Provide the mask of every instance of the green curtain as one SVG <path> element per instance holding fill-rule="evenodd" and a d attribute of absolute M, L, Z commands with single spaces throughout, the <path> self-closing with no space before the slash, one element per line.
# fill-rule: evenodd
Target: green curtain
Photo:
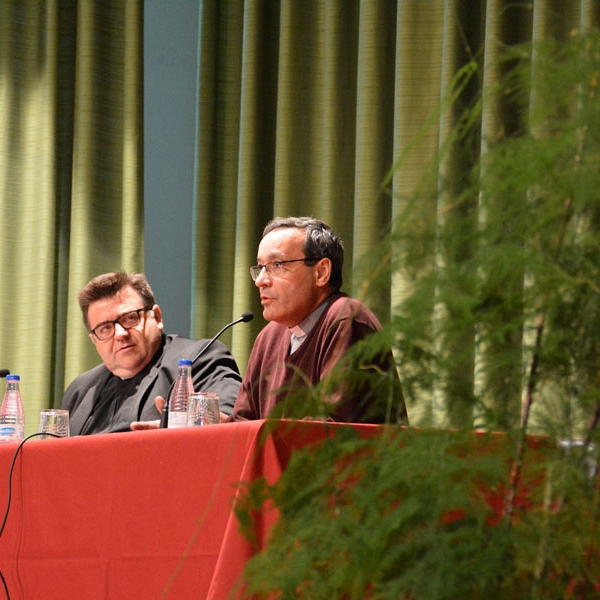
<path fill-rule="evenodd" d="M 272 216 L 309 214 L 329 222 L 346 242 L 345 291 L 366 300 L 383 322 L 390 319 L 393 305 L 411 289 L 411 281 L 392 274 L 386 289 L 369 290 L 358 269 L 414 194 L 434 157 L 444 148 L 455 123 L 452 111 L 442 110 L 450 82 L 476 57 L 483 75 L 467 93 L 474 97 L 498 82 L 496 60 L 501 47 L 551 36 L 559 38 L 600 23 L 600 3 L 596 0 L 536 0 L 528 3 L 503 0 L 274 0 L 268 1 L 204 0 L 201 4 L 198 138 L 194 261 L 195 332 L 212 331 L 249 308 L 258 316 L 249 326 L 231 331 L 231 347 L 241 366 L 245 365 L 254 336 L 264 324 L 257 294 L 247 270 L 254 261 L 262 228 Z M 424 397 L 409 407 L 411 422 L 453 426 L 473 424 L 473 406 L 448 405 L 448 395 L 473 397 L 476 364 L 486 358 L 472 353 L 454 382 L 430 397 Z M 482 140 L 479 148 L 456 148 L 437 170 L 439 184 L 459 179 L 486 148 Z M 447 199 L 444 194 L 422 194 L 422 223 L 415 223 L 415 247 L 420 234 L 442 227 Z M 483 109 L 481 140 L 487 139 L 506 124 L 501 108 L 488 102 Z M 514 423 L 520 408 L 510 401 L 511 391 L 499 387 L 491 401 Z M 432 254 L 428 259 L 431 270 L 445 256 Z M 471 344 L 476 332 L 467 330 L 464 343 Z M 434 293 L 430 299 L 432 314 L 437 310 Z"/>
<path fill-rule="evenodd" d="M 257 293 L 249 275 L 263 226 L 273 215 L 310 214 L 328 221 L 340 234 L 346 246 L 345 291 L 366 300 L 384 323 L 390 318 L 394 304 L 410 287 L 410 282 L 391 275 L 387 289 L 370 290 L 358 269 L 420 182 L 425 167 L 444 144 L 453 124 L 451 114 L 438 111 L 450 80 L 475 55 L 483 66 L 482 88 L 498 80 L 492 61 L 500 45 L 561 35 L 600 23 L 598 0 L 537 0 L 524 3 L 495 0 L 203 0 L 200 5 L 197 144 L 194 231 L 193 330 L 200 336 L 250 309 L 258 316 L 250 325 L 232 329 L 225 337 L 243 370 L 255 335 L 264 324 Z M 143 270 L 142 117 L 142 0 L 1 0 L 0 5 L 0 212 L 2 216 L 0 366 L 21 374 L 29 431 L 35 430 L 38 408 L 58 404 L 66 383 L 99 360 L 83 329 L 76 301 L 77 292 L 93 275 L 112 269 Z M 443 398 L 426 398 L 410 408 L 412 423 L 430 419 L 441 424 L 463 424 L 472 414 L 450 414 Z M 430 226 L 441 222 L 445 197 L 423 199 L 423 221 Z M 439 180 L 458 177 L 469 157 L 460 153 L 439 167 Z M 485 105 L 481 131 L 492 134 L 503 122 L 499 108 Z M 458 390 L 475 385 L 472 367 L 455 382 Z M 430 256 L 431 267 L 444 257 Z"/>
<path fill-rule="evenodd" d="M 26 414 L 26 433 L 36 431 L 38 409 L 59 404 L 64 388 L 76 375 L 98 363 L 98 357 L 85 332 L 76 299 L 78 290 L 95 274 L 118 268 L 143 270 L 142 139 L 142 48 L 143 2 L 135 0 L 79 1 L 1 0 L 0 7 L 0 205 L 2 240 L 0 247 L 1 284 L 0 366 L 20 375 Z"/>

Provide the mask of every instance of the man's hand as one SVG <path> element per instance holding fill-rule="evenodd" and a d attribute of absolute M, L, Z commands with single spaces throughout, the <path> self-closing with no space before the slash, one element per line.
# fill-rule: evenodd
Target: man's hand
<path fill-rule="evenodd" d="M 160 418 L 159 420 L 149 421 L 136 421 L 131 423 L 131 429 L 139 431 L 144 430 L 152 430 L 160 428 Z M 158 411 L 158 412 L 162 414 L 162 410 L 166 401 L 162 396 L 157 396 L 155 400 L 155 405 Z"/>

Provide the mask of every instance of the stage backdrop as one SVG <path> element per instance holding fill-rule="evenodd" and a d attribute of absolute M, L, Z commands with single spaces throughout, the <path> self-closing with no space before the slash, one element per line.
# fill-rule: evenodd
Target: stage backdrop
<path fill-rule="evenodd" d="M 194 129 L 181 137 L 189 170 L 186 174 L 192 213 L 178 240 L 169 235 L 155 245 L 188 247 L 189 262 L 174 286 L 166 286 L 162 303 L 168 306 L 168 294 L 187 297 L 191 334 L 208 337 L 241 313 L 252 309 L 258 317 L 248 326 L 236 327 L 225 337 L 243 371 L 254 336 L 264 323 L 248 267 L 254 263 L 262 228 L 273 215 L 309 214 L 329 222 L 344 240 L 346 249 L 345 291 L 363 297 L 363 282 L 353 269 L 382 237 L 433 156 L 443 146 L 452 122 L 439 108 L 453 76 L 474 57 L 481 66 L 478 87 L 492 86 L 499 77 L 491 66 L 502 47 L 549 36 L 560 39 L 598 23 L 599 3 L 586 0 L 537 0 L 526 3 L 492 0 L 335 0 L 277 1 L 207 0 L 182 4 L 197 22 L 190 29 L 197 38 L 190 70 L 194 72 Z M 141 0 L 73 1 L 4 0 L 0 5 L 0 215 L 1 221 L 0 366 L 21 374 L 30 432 L 39 407 L 59 404 L 62 391 L 72 378 L 99 361 L 82 325 L 75 294 L 93 275 L 113 269 L 162 271 L 144 263 L 144 202 L 153 190 L 143 190 L 144 170 L 143 109 L 146 94 L 159 93 L 157 86 L 143 80 L 143 57 L 179 43 L 176 31 L 167 42 L 144 36 L 144 4 Z M 390 279 L 388 287 L 364 298 L 384 323 L 389 319 L 394 301 L 404 293 L 406 282 Z M 504 118 L 490 105 L 483 110 L 482 131 L 495 132 Z M 436 201 L 423 202 L 423 218 L 430 221 L 440 218 Z M 427 405 L 410 407 L 413 424 L 429 418 Z M 410 149 L 398 171 L 383 185 L 391 168 Z M 158 200 L 166 207 L 175 201 L 166 190 Z M 163 268 L 176 273 L 180 262 L 173 260 Z M 160 180 L 161 163 L 152 175 Z M 175 14 L 180 3 L 168 3 Z"/>

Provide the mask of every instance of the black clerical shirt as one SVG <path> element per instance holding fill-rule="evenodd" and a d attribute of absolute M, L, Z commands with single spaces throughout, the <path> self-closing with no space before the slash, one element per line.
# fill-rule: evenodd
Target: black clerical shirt
<path fill-rule="evenodd" d="M 152 367 L 161 351 L 159 351 L 153 359 L 142 371 L 132 378 L 128 379 L 123 379 L 111 373 L 101 391 L 91 413 L 80 433 L 84 435 L 90 431 L 98 433 L 129 431 L 131 422 L 137 418 L 133 412 L 136 401 L 135 395 L 140 384 Z"/>

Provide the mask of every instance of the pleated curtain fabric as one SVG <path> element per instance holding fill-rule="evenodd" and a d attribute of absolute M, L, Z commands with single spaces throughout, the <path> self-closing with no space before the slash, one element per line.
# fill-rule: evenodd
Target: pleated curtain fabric
<path fill-rule="evenodd" d="M 117 268 L 140 271 L 143 267 L 142 141 L 142 3 L 135 0 L 62 2 L 27 0 L 1 0 L 0 5 L 0 205 L 2 239 L 0 246 L 1 286 L 0 364 L 21 375 L 27 423 L 26 432 L 36 431 L 38 409 L 59 404 L 65 385 L 80 373 L 98 362 L 98 357 L 85 332 L 76 298 L 78 290 L 96 274 Z"/>
<path fill-rule="evenodd" d="M 450 106 L 452 82 L 458 97 L 480 98 L 499 81 L 497 61 L 501 48 L 550 36 L 560 38 L 599 24 L 599 3 L 587 1 L 539 1 L 518 3 L 496 0 L 473 2 L 466 0 L 325 0 L 250 2 L 214 0 L 201 3 L 199 97 L 194 290 L 196 303 L 193 325 L 198 332 L 213 330 L 250 307 L 260 315 L 258 296 L 247 271 L 254 262 L 262 228 L 271 217 L 279 215 L 312 215 L 328 222 L 344 239 L 346 254 L 343 289 L 368 303 L 384 323 L 389 321 L 398 302 L 412 291 L 411 278 L 393 268 L 406 256 L 430 249 L 428 256 L 420 257 L 423 268 L 434 269 L 449 258 L 435 238 L 443 229 L 452 192 L 485 149 L 485 140 L 505 126 L 506 115 L 491 101 L 481 107 L 481 139 L 478 147 L 463 147 L 451 138 L 457 114 Z M 470 426 L 478 421 L 472 400 L 479 387 L 487 389 L 484 400 L 502 428 L 518 425 L 520 413 L 520 378 L 509 370 L 495 375 L 498 385 L 476 380 L 475 373 L 487 356 L 475 348 L 476 330 L 468 330 L 462 339 L 463 369 L 438 388 L 413 400 L 409 410 L 412 424 L 426 423 L 438 426 Z M 390 274 L 384 287 L 374 285 L 372 278 L 386 259 L 377 245 L 426 180 L 434 189 L 423 189 L 409 247 L 393 246 Z M 264 323 L 259 317 L 249 327 L 232 331 L 232 350 L 243 367 L 255 335 Z M 431 304 L 434 326 L 441 330 L 449 316 L 436 301 L 436 290 L 422 301 Z M 513 387 L 502 383 L 512 375 Z M 435 156 L 446 156 L 436 167 Z M 465 218 L 464 227 L 477 227 Z"/>

